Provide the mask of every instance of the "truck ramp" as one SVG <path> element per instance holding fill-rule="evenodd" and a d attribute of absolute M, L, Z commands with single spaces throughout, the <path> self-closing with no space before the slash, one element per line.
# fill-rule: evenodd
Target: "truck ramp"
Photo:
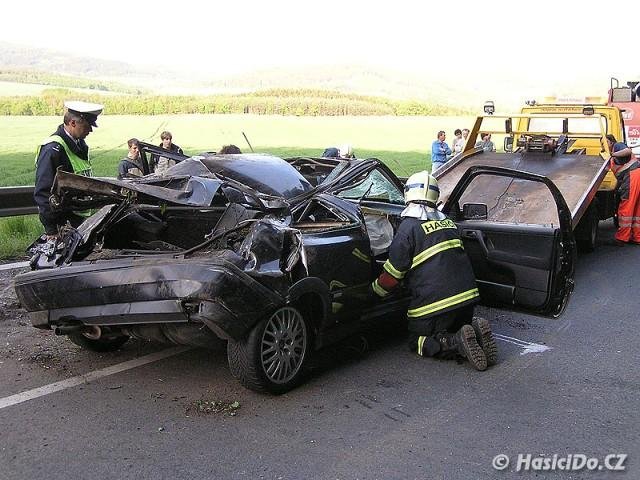
<path fill-rule="evenodd" d="M 574 228 L 591 202 L 608 170 L 608 161 L 599 155 L 569 154 L 555 154 L 528 151 L 509 153 L 486 152 L 479 149 L 464 152 L 446 164 L 434 174 L 439 183 L 441 201 L 445 203 L 453 189 L 466 171 L 472 166 L 489 166 L 509 168 L 545 176 L 554 182 L 563 195 L 571 213 Z M 485 203 L 488 207 L 488 217 L 490 221 L 551 226 L 558 226 L 556 205 L 549 191 L 540 183 L 494 176 L 484 175 L 475 178 L 461 199 L 460 206 L 465 203 Z"/>

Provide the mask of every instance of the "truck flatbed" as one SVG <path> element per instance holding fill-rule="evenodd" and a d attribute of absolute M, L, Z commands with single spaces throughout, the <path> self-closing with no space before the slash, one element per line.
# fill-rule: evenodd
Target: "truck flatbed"
<path fill-rule="evenodd" d="M 467 170 L 474 166 L 502 167 L 545 176 L 553 182 L 560 191 L 571 213 L 572 225 L 575 229 L 601 187 L 608 170 L 609 153 L 606 138 L 606 120 L 600 115 L 537 115 L 519 114 L 507 116 L 481 116 L 477 118 L 464 150 L 434 173 L 439 185 L 441 202 L 446 202 L 453 189 Z M 549 191 L 538 183 L 489 175 L 482 175 L 474 179 L 459 203 L 486 203 L 489 221 L 558 226 L 558 215 L 556 205 Z M 474 147 L 481 131 L 505 136 L 505 152 L 488 152 L 479 147 Z M 585 140 L 601 147 L 601 154 L 586 154 L 584 148 L 571 151 L 572 145 Z M 547 117 L 550 124 L 562 131 L 529 131 L 530 120 L 535 118 L 536 125 L 544 125 L 540 120 Z M 607 217 L 598 214 L 597 209 L 591 209 L 594 213 L 589 220 L 594 238 L 598 219 Z M 569 131 L 569 125 L 584 125 L 589 124 L 589 131 Z"/>
<path fill-rule="evenodd" d="M 595 195 L 608 170 L 608 161 L 600 156 L 577 154 L 552 155 L 548 153 L 534 152 L 498 153 L 474 149 L 449 162 L 435 174 L 439 184 L 441 201 L 445 202 L 454 187 L 463 175 L 470 167 L 478 165 L 511 168 L 545 176 L 554 182 L 563 195 L 570 210 L 575 227 Z M 521 182 L 498 177 L 483 177 L 477 179 L 464 196 L 470 202 L 487 203 L 489 220 L 498 221 L 506 221 L 527 224 L 558 225 L 555 204 L 551 196 L 545 193 L 541 187 L 531 182 Z"/>

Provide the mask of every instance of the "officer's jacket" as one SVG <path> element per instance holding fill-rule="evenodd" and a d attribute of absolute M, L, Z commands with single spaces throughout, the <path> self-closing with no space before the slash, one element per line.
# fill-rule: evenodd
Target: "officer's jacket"
<path fill-rule="evenodd" d="M 74 168 L 64 148 L 57 142 L 48 139 L 40 146 L 36 162 L 36 174 L 34 194 L 34 200 L 38 207 L 41 220 L 47 234 L 57 233 L 57 225 L 64 223 L 64 212 L 53 212 L 50 207 L 49 200 L 51 188 L 58 168 L 68 172 L 74 172 Z M 88 161 L 88 154 L 89 148 L 84 140 L 79 140 L 77 144 L 66 134 L 61 124 L 53 135 L 61 138 L 71 152 L 81 159 Z"/>
<path fill-rule="evenodd" d="M 470 262 L 465 252 L 455 224 L 451 219 L 435 220 L 423 220 L 410 217 L 406 217 L 401 224 L 389 249 L 389 257 L 383 267 L 386 272 L 397 280 L 402 280 L 411 293 L 411 300 L 407 314 L 410 320 L 420 320 L 478 302 L 479 294 Z"/>

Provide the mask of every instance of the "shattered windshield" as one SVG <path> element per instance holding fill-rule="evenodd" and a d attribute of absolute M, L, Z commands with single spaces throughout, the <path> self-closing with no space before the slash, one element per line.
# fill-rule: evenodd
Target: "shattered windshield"
<path fill-rule="evenodd" d="M 338 193 L 338 197 L 346 199 L 382 201 L 400 205 L 404 204 L 404 196 L 394 183 L 389 180 L 384 174 L 377 169 L 375 169 L 358 179 L 356 186 Z"/>

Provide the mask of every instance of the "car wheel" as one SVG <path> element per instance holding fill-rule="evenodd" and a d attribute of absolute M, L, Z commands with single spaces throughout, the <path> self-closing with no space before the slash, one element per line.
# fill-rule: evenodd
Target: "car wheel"
<path fill-rule="evenodd" d="M 68 334 L 69 339 L 75 344 L 85 349 L 97 352 L 107 352 L 116 351 L 128 341 L 130 337 L 123 335 L 108 336 L 96 338 L 89 333 L 79 332 Z"/>
<path fill-rule="evenodd" d="M 279 308 L 256 325 L 245 338 L 238 341 L 230 340 L 227 345 L 228 361 L 232 375 L 246 387 L 252 390 L 277 394 L 286 392 L 298 385 L 302 378 L 310 347 L 310 326 L 304 316 L 298 308 L 291 306 L 285 306 Z"/>
<path fill-rule="evenodd" d="M 594 199 L 576 228 L 575 236 L 579 252 L 584 253 L 593 252 L 595 249 L 598 235 L 599 223 L 599 216 L 596 199 Z"/>

